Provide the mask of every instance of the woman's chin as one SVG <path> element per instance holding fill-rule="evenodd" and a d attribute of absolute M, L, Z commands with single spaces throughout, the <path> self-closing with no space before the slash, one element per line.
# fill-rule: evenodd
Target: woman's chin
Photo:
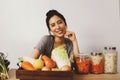
<path fill-rule="evenodd" d="M 59 37 L 64 37 L 64 35 L 62 34 L 60 35 L 56 35 Z"/>

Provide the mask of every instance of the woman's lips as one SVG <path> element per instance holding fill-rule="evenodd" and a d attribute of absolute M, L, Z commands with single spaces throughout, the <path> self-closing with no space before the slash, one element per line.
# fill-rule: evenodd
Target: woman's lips
<path fill-rule="evenodd" d="M 63 30 L 62 30 L 55 31 L 59 34 L 62 34 L 63 32 Z"/>

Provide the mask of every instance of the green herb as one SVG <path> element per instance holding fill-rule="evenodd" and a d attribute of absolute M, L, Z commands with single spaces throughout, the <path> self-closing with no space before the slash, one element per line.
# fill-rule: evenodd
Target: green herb
<path fill-rule="evenodd" d="M 6 57 L 5 57 L 4 53 L 0 52 L 0 74 L 1 80 L 5 80 L 9 78 L 8 72 L 7 68 L 5 64 Z"/>

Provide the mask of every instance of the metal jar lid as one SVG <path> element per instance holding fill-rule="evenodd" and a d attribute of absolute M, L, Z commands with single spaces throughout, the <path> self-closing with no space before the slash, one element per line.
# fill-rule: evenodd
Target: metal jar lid
<path fill-rule="evenodd" d="M 100 55 L 98 56 L 102 55 L 102 53 L 92 52 L 91 53 L 92 56 L 95 56 Z"/>

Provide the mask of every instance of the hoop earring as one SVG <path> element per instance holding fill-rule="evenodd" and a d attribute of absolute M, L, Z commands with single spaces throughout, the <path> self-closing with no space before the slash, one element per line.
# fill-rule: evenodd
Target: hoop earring
<path fill-rule="evenodd" d="M 49 33 L 50 35 L 54 35 L 53 34 L 50 30 Z"/>

